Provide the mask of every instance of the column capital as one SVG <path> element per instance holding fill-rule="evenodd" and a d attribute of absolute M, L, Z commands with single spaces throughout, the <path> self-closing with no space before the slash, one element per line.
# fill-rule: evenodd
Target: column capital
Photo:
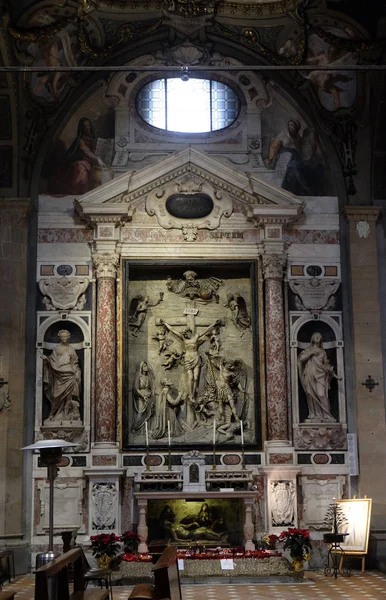
<path fill-rule="evenodd" d="M 380 213 L 381 208 L 377 206 L 363 205 L 346 205 L 344 208 L 344 213 L 348 221 L 352 221 L 356 222 L 363 221 L 376 222 Z"/>
<path fill-rule="evenodd" d="M 96 252 L 92 254 L 92 258 L 96 274 L 96 279 L 105 278 L 109 278 L 116 279 L 120 260 L 120 255 L 116 253 L 98 253 Z"/>
<path fill-rule="evenodd" d="M 277 279 L 282 279 L 285 267 L 287 263 L 287 255 L 280 253 L 266 253 L 261 255 L 262 261 L 262 267 L 264 279 L 272 278 Z"/>

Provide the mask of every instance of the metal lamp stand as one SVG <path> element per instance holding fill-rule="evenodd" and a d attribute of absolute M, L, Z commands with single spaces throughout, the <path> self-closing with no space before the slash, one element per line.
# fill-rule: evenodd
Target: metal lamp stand
<path fill-rule="evenodd" d="M 63 449 L 76 446 L 77 444 L 70 443 L 63 440 L 44 440 L 23 448 L 21 450 L 38 450 L 40 454 L 42 466 L 47 466 L 47 478 L 49 482 L 49 519 L 48 528 L 49 538 L 47 551 L 36 555 L 36 569 L 54 559 L 58 554 L 54 552 L 54 481 L 57 476 L 58 470 L 58 465 L 62 458 Z"/>

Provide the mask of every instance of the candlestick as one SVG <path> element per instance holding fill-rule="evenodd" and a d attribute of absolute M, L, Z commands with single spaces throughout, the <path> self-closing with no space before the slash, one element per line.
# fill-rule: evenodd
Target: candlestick
<path fill-rule="evenodd" d="M 243 426 L 243 422 L 244 421 L 240 420 L 240 424 L 241 436 L 241 444 L 244 445 L 244 437 Z"/>
<path fill-rule="evenodd" d="M 242 460 L 242 469 L 244 469 L 246 468 L 245 463 L 244 444 L 244 437 L 243 426 L 243 422 L 244 421 L 240 420 L 241 442 Z"/>
<path fill-rule="evenodd" d="M 168 419 L 168 443 L 169 447 L 171 445 L 171 441 L 170 426 L 170 422 Z"/>
<path fill-rule="evenodd" d="M 148 471 L 150 470 L 149 459 L 149 446 L 148 429 L 148 425 L 146 420 L 145 422 L 145 430 L 146 448 L 146 456 L 145 460 L 146 466 L 146 470 Z"/>
<path fill-rule="evenodd" d="M 213 425 L 213 461 L 212 470 L 216 470 L 216 455 L 215 451 L 216 441 L 216 421 L 214 418 Z"/>
<path fill-rule="evenodd" d="M 146 444 L 147 448 L 149 446 L 148 429 L 148 425 L 146 420 L 145 422 L 145 432 Z"/>

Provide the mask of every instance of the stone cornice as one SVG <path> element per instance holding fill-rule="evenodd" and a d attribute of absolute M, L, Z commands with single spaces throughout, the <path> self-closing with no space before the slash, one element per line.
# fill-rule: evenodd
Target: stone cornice
<path fill-rule="evenodd" d="M 376 222 L 380 213 L 381 208 L 376 206 L 365 206 L 367 205 L 356 206 L 346 205 L 344 208 L 344 213 L 348 221 L 355 221 L 353 222 L 363 221 Z"/>
<path fill-rule="evenodd" d="M 274 224 L 279 225 L 287 225 L 295 222 L 303 212 L 303 205 L 299 204 L 299 205 L 288 206 L 268 204 L 257 204 L 247 211 L 247 220 L 253 223 L 255 227 L 261 227 Z"/>

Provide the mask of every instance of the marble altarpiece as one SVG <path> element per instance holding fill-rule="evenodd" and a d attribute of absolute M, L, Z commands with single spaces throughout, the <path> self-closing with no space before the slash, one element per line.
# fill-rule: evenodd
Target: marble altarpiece
<path fill-rule="evenodd" d="M 240 88 L 241 110 L 235 123 L 208 143 L 201 135 L 194 138 L 194 146 L 182 149 L 175 139 L 148 133 L 145 146 L 154 149 L 147 155 L 139 130 L 141 125 L 128 98 L 136 92 L 139 80 L 124 86 L 121 73 L 111 79 L 105 98 L 94 92 L 93 102 L 115 127 L 116 142 L 122 141 L 129 125 L 130 162 L 106 169 L 107 178 L 85 193 L 54 200 L 62 234 L 57 234 L 58 250 L 51 254 L 50 242 L 55 238 L 44 225 L 52 220 L 52 197 L 42 195 L 38 268 L 37 396 L 35 426 L 36 437 L 62 436 L 78 444 L 59 478 L 57 494 L 72 498 L 66 527 L 76 526 L 84 539 L 97 531 L 117 531 L 135 525 L 142 540 L 140 550 L 144 550 L 156 532 L 149 530 L 148 508 L 158 501 L 152 519 L 177 498 L 215 506 L 219 493 L 224 501 L 238 499 L 241 517 L 237 525 L 239 542 L 251 549 L 261 533 L 299 524 L 320 528 L 330 495 L 340 496 L 346 484 L 346 426 L 341 305 L 337 199 L 320 188 L 307 197 L 304 189 L 283 189 L 292 154 L 284 151 L 268 164 L 267 128 L 278 122 L 283 130 L 295 123 L 299 148 L 308 124 L 285 102 L 276 102 L 281 90 L 267 86 L 259 76 L 248 72 L 246 77 L 228 74 L 229 84 Z M 313 399 L 302 370 L 315 350 L 324 364 L 324 384 Z M 44 492 L 37 469 L 35 481 L 34 547 L 38 549 L 45 531 Z M 52 365 L 64 343 L 71 367 L 69 388 L 55 385 Z M 77 112 L 65 135 L 85 124 L 83 109 Z M 190 213 L 192 201 L 199 199 L 200 212 Z M 322 172 L 322 156 L 310 162 Z M 180 536 L 184 536 L 183 523 L 179 523 Z M 309 349 L 317 338 L 317 348 Z M 298 174 L 292 163 L 292 176 Z"/>

